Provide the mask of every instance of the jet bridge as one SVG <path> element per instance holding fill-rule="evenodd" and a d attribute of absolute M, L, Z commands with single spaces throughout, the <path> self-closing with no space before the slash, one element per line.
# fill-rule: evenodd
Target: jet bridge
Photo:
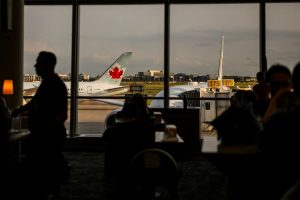
<path fill-rule="evenodd" d="M 215 91 L 211 92 L 208 92 L 201 96 L 203 99 L 200 99 L 201 115 L 201 122 L 210 122 L 225 111 L 230 105 L 230 101 L 226 98 L 229 98 L 231 94 L 230 92 L 220 92 Z M 218 98 L 223 98 L 220 100 L 218 100 Z M 204 98 L 208 98 L 208 99 L 206 99 Z M 209 98 L 213 98 L 211 99 L 209 99 Z"/>
<path fill-rule="evenodd" d="M 199 88 L 198 88 L 194 90 L 186 91 L 180 94 L 179 97 L 183 98 L 184 103 L 184 106 L 189 107 L 189 108 L 194 107 L 201 108 L 201 122 L 210 122 L 215 118 L 225 111 L 230 105 L 230 101 L 227 99 L 231 96 L 231 92 L 219 92 L 215 90 L 206 91 L 204 92 Z M 222 98 L 219 101 L 218 98 Z"/>

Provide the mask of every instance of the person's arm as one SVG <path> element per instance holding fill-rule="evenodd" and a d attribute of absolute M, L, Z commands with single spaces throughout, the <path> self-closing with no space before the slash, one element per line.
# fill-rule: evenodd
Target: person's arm
<path fill-rule="evenodd" d="M 284 88 L 280 90 L 279 90 L 271 100 L 269 105 L 264 115 L 261 119 L 262 123 L 266 123 L 269 119 L 274 113 L 278 108 L 278 103 L 280 100 L 280 99 L 284 98 L 284 93 L 285 95 L 287 91 L 290 91 L 290 88 Z"/>
<path fill-rule="evenodd" d="M 16 117 L 21 114 L 25 112 L 30 110 L 31 108 L 32 107 L 33 107 L 35 102 L 33 101 L 35 101 L 35 97 L 33 97 L 33 99 L 26 104 L 22 106 L 21 106 L 18 108 L 12 111 L 12 117 Z"/>

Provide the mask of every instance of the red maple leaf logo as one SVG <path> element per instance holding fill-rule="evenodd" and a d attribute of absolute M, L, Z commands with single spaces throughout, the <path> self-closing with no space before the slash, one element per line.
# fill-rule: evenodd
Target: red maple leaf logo
<path fill-rule="evenodd" d="M 123 74 L 123 70 L 121 70 L 116 66 L 111 70 L 109 70 L 109 73 L 112 79 L 120 79 Z"/>

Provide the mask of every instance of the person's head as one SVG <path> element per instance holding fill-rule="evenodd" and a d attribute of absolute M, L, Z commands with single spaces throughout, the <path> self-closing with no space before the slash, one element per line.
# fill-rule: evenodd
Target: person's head
<path fill-rule="evenodd" d="M 143 95 L 138 93 L 134 94 L 133 95 L 129 100 L 129 102 L 134 104 L 135 105 L 136 105 L 139 110 L 141 114 L 150 114 L 149 111 L 146 101 Z"/>
<path fill-rule="evenodd" d="M 266 79 L 270 87 L 271 97 L 273 97 L 279 90 L 283 88 L 287 88 L 291 87 L 291 72 L 285 65 L 279 64 L 274 64 L 276 65 L 272 65 L 267 72 L 266 77 Z"/>
<path fill-rule="evenodd" d="M 57 61 L 56 57 L 54 53 L 45 51 L 41 51 L 38 56 L 36 60 L 36 64 L 34 66 L 36 70 L 37 75 L 41 76 L 43 78 L 49 74 L 54 73 L 54 69 Z"/>
<path fill-rule="evenodd" d="M 292 79 L 292 83 L 294 91 L 297 96 L 300 96 L 300 62 L 298 63 L 297 63 L 293 70 Z"/>
<path fill-rule="evenodd" d="M 265 80 L 265 76 L 263 72 L 259 71 L 261 72 L 257 72 L 256 76 L 258 83 L 260 83 L 264 81 Z"/>

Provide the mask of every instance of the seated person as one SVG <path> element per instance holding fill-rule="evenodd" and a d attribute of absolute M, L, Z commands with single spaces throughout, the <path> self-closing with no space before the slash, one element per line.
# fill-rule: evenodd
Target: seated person
<path fill-rule="evenodd" d="M 121 111 L 116 114 L 116 122 L 115 126 L 110 127 L 106 129 L 103 135 L 103 139 L 105 143 L 105 174 L 106 178 L 110 178 L 116 173 L 117 173 L 129 164 L 130 159 L 138 152 L 146 148 L 152 147 L 155 140 L 155 134 L 154 119 L 152 111 L 148 108 L 143 97 L 136 94 L 126 103 L 124 105 Z"/>
<path fill-rule="evenodd" d="M 256 76 L 258 84 L 257 82 L 257 84 L 253 86 L 253 91 L 256 95 L 258 100 L 258 112 L 262 118 L 267 109 L 269 104 L 270 99 L 269 92 L 270 92 L 269 89 L 270 89 L 265 79 L 265 77 L 264 73 L 260 71 L 261 72 L 257 72 Z"/>
<path fill-rule="evenodd" d="M 221 141 L 221 144 L 226 145 L 242 145 L 255 144 L 257 136 L 261 132 L 262 128 L 259 118 L 259 114 L 257 111 L 257 102 L 256 95 L 251 91 L 238 91 L 231 99 L 231 106 L 220 115 L 214 119 L 211 123 L 217 131 L 218 137 Z"/>
<path fill-rule="evenodd" d="M 260 181 L 262 190 L 265 194 L 265 199 L 279 199 L 287 189 L 293 186 L 300 178 L 300 166 L 298 160 L 300 153 L 300 147 L 299 143 L 300 139 L 299 130 L 300 104 L 300 63 L 296 65 L 293 71 L 292 78 L 292 83 L 294 91 L 292 92 L 288 90 L 282 92 L 282 98 L 276 99 L 277 103 L 276 111 L 269 118 L 264 125 L 264 129 L 257 141 L 257 144 L 262 153 L 264 162 L 261 165 L 261 173 L 262 180 Z"/>

